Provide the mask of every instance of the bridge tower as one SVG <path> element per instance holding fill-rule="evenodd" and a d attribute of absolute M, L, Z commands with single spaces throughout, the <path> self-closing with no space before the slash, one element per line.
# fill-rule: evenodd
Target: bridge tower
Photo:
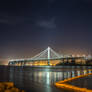
<path fill-rule="evenodd" d="M 50 65 L 50 47 L 48 47 L 47 51 L 48 49 L 48 65 Z"/>

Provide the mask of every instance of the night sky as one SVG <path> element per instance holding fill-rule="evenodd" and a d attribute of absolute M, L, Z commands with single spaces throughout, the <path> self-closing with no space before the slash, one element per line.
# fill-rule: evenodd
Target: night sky
<path fill-rule="evenodd" d="M 92 0 L 1 0 L 0 3 L 0 58 L 1 64 L 5 64 L 5 61 L 12 58 L 24 58 L 31 57 L 35 55 L 41 51 L 45 49 L 49 46 L 53 48 L 56 51 L 61 54 L 87 54 L 91 53 L 92 49 L 92 4 Z"/>

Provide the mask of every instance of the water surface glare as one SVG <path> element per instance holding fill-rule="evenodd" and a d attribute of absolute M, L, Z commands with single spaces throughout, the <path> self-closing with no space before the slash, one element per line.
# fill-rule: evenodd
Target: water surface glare
<path fill-rule="evenodd" d="M 29 66 L 25 67 L 16 67 L 10 66 L 12 67 L 6 66 L 0 66 L 0 81 L 9 81 L 14 82 L 15 86 L 21 89 L 27 90 L 25 91 L 28 92 L 39 92 L 37 91 L 42 92 L 64 92 L 63 90 L 59 89 L 54 86 L 54 83 L 61 80 L 65 80 L 63 79 L 74 77 L 82 74 L 91 73 L 90 69 L 89 71 L 87 70 L 92 68 L 91 67 L 87 67 L 79 66 L 78 67 L 72 66 L 64 66 L 48 67 L 27 67 Z"/>

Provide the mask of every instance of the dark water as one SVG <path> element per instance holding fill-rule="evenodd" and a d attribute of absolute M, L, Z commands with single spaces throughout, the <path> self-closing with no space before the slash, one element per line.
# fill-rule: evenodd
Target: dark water
<path fill-rule="evenodd" d="M 25 91 L 27 92 L 39 92 L 37 91 L 42 92 L 65 92 L 63 91 L 62 90 L 55 87 L 54 84 L 55 82 L 66 79 L 67 78 L 73 77 L 79 75 L 89 73 L 92 71 L 85 71 L 86 68 L 86 70 L 92 67 L 86 67 L 80 66 L 82 67 L 67 66 L 59 67 L 61 66 L 53 67 L 14 67 L 10 66 L 12 67 L 6 66 L 0 66 L 0 81 L 9 81 L 14 82 L 15 86 L 21 89 L 27 90 Z"/>
<path fill-rule="evenodd" d="M 67 82 L 70 84 L 78 87 L 90 89 L 92 90 L 92 75 L 89 75 L 89 76 L 77 79 L 70 82 Z"/>

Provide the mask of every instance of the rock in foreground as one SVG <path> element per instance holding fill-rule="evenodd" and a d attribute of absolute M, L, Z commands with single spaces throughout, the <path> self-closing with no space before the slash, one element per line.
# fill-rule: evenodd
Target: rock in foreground
<path fill-rule="evenodd" d="M 0 82 L 0 92 L 26 92 L 23 90 L 21 90 L 15 87 L 14 88 L 14 83 L 10 82 Z"/>

